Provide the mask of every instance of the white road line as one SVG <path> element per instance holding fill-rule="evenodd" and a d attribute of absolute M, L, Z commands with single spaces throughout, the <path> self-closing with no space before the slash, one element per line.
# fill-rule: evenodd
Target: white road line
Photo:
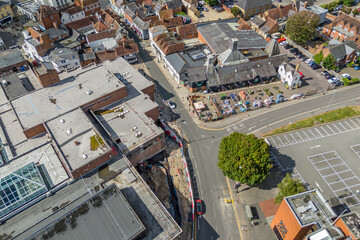
<path fill-rule="evenodd" d="M 349 131 L 340 123 L 342 122 L 338 122 L 338 124 L 342 126 L 345 130 L 345 131 Z"/>
<path fill-rule="evenodd" d="M 301 136 L 297 131 L 296 134 L 300 137 L 303 142 L 304 142 L 303 138 Z"/>
<path fill-rule="evenodd" d="M 332 133 L 332 135 L 337 134 L 332 130 L 334 129 L 331 129 L 329 125 L 326 125 L 326 126 Z"/>
<path fill-rule="evenodd" d="M 342 179 L 342 181 L 344 181 L 354 178 L 358 178 L 355 176 L 351 177 L 345 179 Z"/>
<path fill-rule="evenodd" d="M 319 127 L 328 135 L 331 135 L 322 127 L 324 126 Z"/>
<path fill-rule="evenodd" d="M 343 132 L 335 125 L 335 123 L 331 124 L 339 131 L 339 133 Z"/>
<path fill-rule="evenodd" d="M 286 136 L 287 135 L 283 135 L 288 142 L 289 143 L 291 143 Z"/>
<path fill-rule="evenodd" d="M 320 190 L 322 193 L 323 191 L 320 186 L 317 182 L 315 182 L 316 185 Z"/>
<path fill-rule="evenodd" d="M 280 141 L 282 145 L 283 147 L 284 145 L 284 144 L 278 135 L 277 137 Z"/>
<path fill-rule="evenodd" d="M 298 142 L 292 134 L 291 132 L 290 134 L 292 138 L 293 138 L 296 143 Z"/>
<path fill-rule="evenodd" d="M 351 118 L 350 120 L 358 129 L 359 127 Z"/>
<path fill-rule="evenodd" d="M 322 138 L 324 136 L 319 132 L 317 128 L 315 127 L 314 129 L 319 133 Z"/>
<path fill-rule="evenodd" d="M 270 139 L 274 144 L 276 147 L 277 149 L 278 147 L 278 145 L 273 138 L 270 138 Z"/>
<path fill-rule="evenodd" d="M 359 122 L 360 124 L 360 122 L 359 118 L 354 118 Z"/>
<path fill-rule="evenodd" d="M 332 175 L 338 174 L 349 171 L 349 169 L 343 171 L 332 173 L 333 174 L 323 175 L 323 177 L 333 176 Z"/>
<path fill-rule="evenodd" d="M 317 138 L 313 133 L 310 128 L 309 130 L 308 128 L 308 130 L 314 137 L 314 139 L 318 139 Z"/>
<path fill-rule="evenodd" d="M 250 126 L 249 131 L 250 131 L 255 128 L 256 128 L 256 125 L 255 125 L 251 127 Z"/>
<path fill-rule="evenodd" d="M 311 140 L 311 139 L 306 133 L 303 129 L 302 131 L 307 138 L 307 139 Z"/>
<path fill-rule="evenodd" d="M 345 123 L 352 129 L 354 129 L 348 122 L 344 121 L 344 123 Z"/>
<path fill-rule="evenodd" d="M 311 149 L 316 148 L 318 148 L 322 145 L 317 145 L 310 147 Z"/>
<path fill-rule="evenodd" d="M 332 167 L 318 168 L 315 166 L 314 167 L 319 171 L 330 168 Z M 318 163 L 313 163 L 313 165 L 317 164 Z M 321 172 L 320 175 L 322 176 Z"/>

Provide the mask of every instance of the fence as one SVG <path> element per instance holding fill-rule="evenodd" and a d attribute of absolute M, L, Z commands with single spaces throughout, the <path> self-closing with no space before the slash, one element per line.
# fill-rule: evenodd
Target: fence
<path fill-rule="evenodd" d="M 284 36 L 286 39 L 286 41 L 295 47 L 299 49 L 302 53 L 306 55 L 307 57 L 312 59 L 313 58 L 313 54 L 312 54 L 308 51 L 299 45 L 294 42 L 288 38 L 289 37 Z"/>
<path fill-rule="evenodd" d="M 186 158 L 184 155 L 184 150 L 183 145 L 181 140 L 167 125 L 164 121 L 160 119 L 160 122 L 167 135 L 171 136 L 179 145 L 181 147 L 182 159 L 183 162 L 185 166 L 186 177 L 187 179 L 189 190 L 191 200 L 192 218 L 192 239 L 194 238 L 195 224 L 194 225 L 195 219 L 195 208 L 193 192 L 191 180 L 189 172 L 188 165 Z"/>

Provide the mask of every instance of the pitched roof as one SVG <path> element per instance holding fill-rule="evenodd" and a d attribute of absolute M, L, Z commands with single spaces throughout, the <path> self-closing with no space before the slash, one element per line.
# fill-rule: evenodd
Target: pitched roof
<path fill-rule="evenodd" d="M 51 15 L 55 15 L 59 13 L 59 11 L 58 11 L 53 8 L 49 6 L 43 5 L 41 5 L 39 11 L 39 15 L 42 17 L 46 17 Z"/>
<path fill-rule="evenodd" d="M 337 25 L 339 23 L 343 22 L 343 26 L 347 25 L 348 24 L 350 25 L 349 32 L 351 31 L 350 29 L 354 27 L 355 27 L 355 31 L 354 34 L 359 34 L 360 32 L 360 20 L 359 20 L 348 15 L 343 13 L 340 13 L 333 22 L 325 26 L 330 29 L 331 29 Z"/>
<path fill-rule="evenodd" d="M 238 22 L 237 22 L 239 25 L 239 27 L 236 27 L 240 30 L 251 30 L 251 28 L 246 22 L 246 21 L 241 18 L 240 18 Z"/>
<path fill-rule="evenodd" d="M 92 60 L 96 59 L 96 57 L 95 53 L 91 52 L 87 53 L 80 54 L 80 61 Z"/>
<path fill-rule="evenodd" d="M 295 9 L 292 4 L 289 4 L 284 6 L 280 5 L 279 7 L 267 10 L 265 13 L 261 14 L 261 16 L 267 19 L 268 18 L 272 18 L 270 19 L 276 20 L 281 18 L 288 17 L 290 10 L 295 10 Z"/>
<path fill-rule="evenodd" d="M 257 16 L 255 16 L 251 21 L 251 23 L 258 27 L 261 27 L 264 23 L 265 25 L 266 20 L 263 19 Z"/>
<path fill-rule="evenodd" d="M 67 48 L 57 48 L 59 49 L 52 50 L 49 55 L 50 59 L 54 60 L 55 61 L 59 61 L 62 59 L 67 59 L 71 60 L 75 58 L 79 58 L 77 51 Z"/>
<path fill-rule="evenodd" d="M 166 10 L 162 10 L 159 12 L 159 16 L 161 20 L 163 19 L 167 19 L 175 17 L 174 16 L 173 9 L 164 9 Z"/>
<path fill-rule="evenodd" d="M 272 0 L 239 0 L 234 3 L 242 8 L 242 9 L 247 10 L 262 7 L 260 6 L 270 5 L 272 4 Z"/>
<path fill-rule="evenodd" d="M 90 17 L 85 17 L 85 18 L 74 21 L 64 25 L 67 26 L 65 27 L 72 29 L 79 29 L 84 28 L 90 26 L 92 26 L 93 23 Z"/>
<path fill-rule="evenodd" d="M 94 25 L 93 23 L 93 27 L 96 31 L 97 32 L 101 32 L 106 30 L 109 28 L 101 21 L 97 21 Z"/>
<path fill-rule="evenodd" d="M 168 28 L 177 26 L 182 25 L 183 25 L 183 21 L 182 17 L 173 17 L 175 18 L 166 19 L 165 18 L 162 22 L 164 26 Z"/>
<path fill-rule="evenodd" d="M 79 6 L 74 6 L 70 8 L 65 11 L 66 12 L 70 15 L 71 15 L 82 12 L 82 8 Z"/>
<path fill-rule="evenodd" d="M 9 49 L 0 52 L 0 69 L 2 69 L 19 63 L 25 61 L 24 57 L 18 49 Z"/>
<path fill-rule="evenodd" d="M 139 29 L 144 30 L 145 30 L 149 28 L 150 24 L 149 22 L 145 22 L 141 19 L 138 17 L 136 17 L 135 19 L 134 17 L 133 24 L 136 25 Z"/>
<path fill-rule="evenodd" d="M 274 39 L 272 39 L 267 45 L 265 49 L 264 48 L 265 53 L 267 53 L 269 57 L 276 56 L 274 55 L 278 55 L 280 54 L 280 50 L 278 42 Z"/>
<path fill-rule="evenodd" d="M 134 39 L 124 39 L 117 42 L 118 43 L 118 47 L 115 48 L 115 50 L 117 54 L 117 56 L 123 56 L 132 54 L 136 54 L 140 52 L 139 51 L 137 43 L 135 43 Z"/>
<path fill-rule="evenodd" d="M 336 60 L 340 60 L 346 56 L 346 51 L 345 44 L 340 44 L 338 45 L 333 45 L 328 47 L 329 50 L 331 54 L 335 59 Z"/>
<path fill-rule="evenodd" d="M 193 23 L 191 24 L 181 25 L 176 27 L 176 30 L 179 36 L 184 36 L 188 35 L 197 34 L 197 28 L 195 24 Z"/>
<path fill-rule="evenodd" d="M 98 33 L 92 34 L 87 36 L 88 42 L 91 42 L 107 38 L 113 38 L 115 33 L 115 30 L 107 30 L 109 31 L 105 31 Z"/>
<path fill-rule="evenodd" d="M 183 4 L 181 0 L 168 0 L 170 1 L 166 1 L 166 5 L 168 9 L 173 9 L 178 8 L 183 6 Z"/>
<path fill-rule="evenodd" d="M 352 40 L 348 41 L 350 40 L 346 41 L 345 40 L 344 44 L 353 49 L 357 52 L 360 53 L 360 51 L 359 47 L 356 43 L 356 42 Z"/>

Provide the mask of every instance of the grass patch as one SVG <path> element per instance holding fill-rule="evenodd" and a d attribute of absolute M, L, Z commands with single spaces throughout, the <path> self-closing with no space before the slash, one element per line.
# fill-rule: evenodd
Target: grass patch
<path fill-rule="evenodd" d="M 90 137 L 90 147 L 91 151 L 93 151 L 97 150 L 100 146 L 104 146 L 104 143 L 102 139 L 99 135 L 95 135 Z"/>
<path fill-rule="evenodd" d="M 288 124 L 284 126 L 265 134 L 264 137 L 270 136 L 287 132 L 310 127 L 326 123 L 356 116 L 360 116 L 360 107 L 358 106 L 350 106 L 346 107 L 334 110 L 308 118 L 296 122 L 291 124 Z"/>
<path fill-rule="evenodd" d="M 94 114 L 99 115 L 103 115 L 115 112 L 123 112 L 123 109 L 121 109 L 118 107 L 111 109 L 98 110 L 94 112 Z"/>

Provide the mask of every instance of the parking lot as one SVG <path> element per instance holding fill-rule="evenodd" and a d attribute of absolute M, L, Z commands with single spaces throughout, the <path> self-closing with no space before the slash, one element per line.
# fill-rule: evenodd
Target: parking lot
<path fill-rule="evenodd" d="M 333 207 L 335 211 L 340 211 L 345 205 L 353 211 L 360 211 L 360 170 L 359 166 L 360 158 L 360 140 L 358 137 L 360 133 L 360 118 L 357 117 L 305 129 L 269 137 L 266 139 L 272 144 L 271 157 L 273 164 L 276 169 L 285 173 L 290 172 L 294 178 L 304 183 L 308 189 L 318 189 L 329 203 Z"/>

